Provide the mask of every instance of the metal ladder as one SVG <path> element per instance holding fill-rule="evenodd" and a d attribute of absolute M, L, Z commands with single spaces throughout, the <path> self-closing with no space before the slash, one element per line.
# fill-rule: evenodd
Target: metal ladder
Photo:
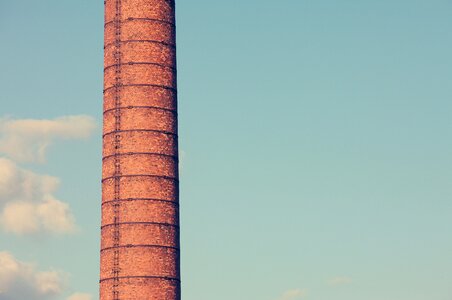
<path fill-rule="evenodd" d="M 114 214 L 113 241 L 114 253 L 112 274 L 113 272 L 113 287 L 112 291 L 113 295 L 113 300 L 120 300 L 119 286 L 120 266 L 119 262 L 120 258 L 119 246 L 120 244 L 120 230 L 119 226 L 120 208 L 120 202 L 119 200 L 121 196 L 120 189 L 120 183 L 121 167 L 119 154 L 121 143 L 121 138 L 119 132 L 121 128 L 121 113 L 120 109 L 121 105 L 121 0 L 115 0 L 115 17 L 114 21 L 115 37 L 115 49 L 114 53 L 115 67 L 115 91 L 114 95 L 115 103 L 115 122 L 114 145 L 114 195 L 113 210 Z"/>

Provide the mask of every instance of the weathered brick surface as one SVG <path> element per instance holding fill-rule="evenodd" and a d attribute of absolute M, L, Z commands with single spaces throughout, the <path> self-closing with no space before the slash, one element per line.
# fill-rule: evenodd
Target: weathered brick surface
<path fill-rule="evenodd" d="M 137 154 L 123 155 L 119 157 L 110 156 L 105 158 L 103 162 L 103 178 L 109 178 L 115 175 L 114 163 L 119 159 L 122 167 L 121 170 L 122 175 L 158 175 L 173 178 L 177 178 L 177 158 L 170 156 L 165 156 L 154 154 L 141 153 Z"/>
<path fill-rule="evenodd" d="M 164 224 L 146 224 L 121 224 L 120 246 L 137 245 L 156 245 L 174 247 L 174 244 L 179 240 L 179 231 L 177 227 Z M 114 247 L 113 242 L 112 244 L 114 231 L 112 226 L 105 226 L 102 231 L 102 242 L 101 247 L 104 249 Z"/>
<path fill-rule="evenodd" d="M 179 260 L 179 251 L 176 249 L 159 247 L 131 246 L 129 247 L 120 247 L 119 250 L 120 261 L 119 259 L 120 276 L 125 276 L 125 275 L 133 277 L 147 277 L 145 276 L 179 278 L 179 270 L 176 262 Z M 100 272 L 101 278 L 106 279 L 114 277 L 113 271 L 113 258 L 115 249 L 111 248 L 106 248 L 101 253 L 101 268 Z"/>
<path fill-rule="evenodd" d="M 165 87 L 173 89 L 177 88 L 176 87 L 176 79 L 174 71 L 166 67 L 156 65 L 134 64 L 132 65 L 126 64 L 121 66 L 122 85 L 153 85 Z M 109 89 L 113 87 L 115 83 L 115 68 L 110 68 L 104 71 L 104 88 Z"/>
<path fill-rule="evenodd" d="M 177 94 L 174 0 L 105 0 L 104 69 L 104 115 L 103 138 L 102 199 L 100 300 L 180 300 L 179 205 L 177 122 Z"/>
<path fill-rule="evenodd" d="M 119 94 L 121 101 L 121 107 L 140 106 L 148 106 L 164 108 L 170 110 L 176 110 L 177 106 L 176 97 L 176 91 L 174 90 L 156 86 L 124 86 L 117 92 L 113 89 L 107 90 L 104 94 L 104 112 L 114 108 L 115 108 L 115 95 Z"/>
<path fill-rule="evenodd" d="M 127 107 L 121 109 L 121 130 L 129 130 L 138 129 L 162 131 L 176 133 L 177 131 L 177 123 L 174 111 L 164 110 L 152 107 L 133 107 L 129 108 Z M 115 131 L 115 119 L 114 114 L 117 112 L 114 110 L 105 111 L 104 133 L 109 133 Z M 155 120 L 155 122 L 149 122 L 149 120 Z"/>
<path fill-rule="evenodd" d="M 171 226 L 178 226 L 178 208 L 177 203 L 173 203 L 169 201 L 142 200 L 132 199 L 133 200 L 128 200 L 120 206 L 121 223 L 137 222 L 141 223 L 145 223 L 147 222 L 152 223 L 167 224 Z M 109 226 L 114 223 L 113 214 L 113 206 L 114 202 L 110 201 L 103 203 L 102 208 L 104 213 L 102 217 L 102 224 L 105 226 Z M 123 235 L 119 242 L 122 242 Z"/>
<path fill-rule="evenodd" d="M 120 182 L 121 190 L 119 194 L 119 199 L 149 198 L 154 199 L 173 201 L 178 198 L 178 182 L 175 180 L 170 178 L 146 177 L 124 177 L 120 178 Z M 114 193 L 114 178 L 110 178 L 103 181 L 103 201 L 109 201 L 115 198 Z"/>
<path fill-rule="evenodd" d="M 119 283 L 119 288 L 123 290 L 127 289 L 127 294 L 121 295 L 121 300 L 134 300 L 138 299 L 147 300 L 169 300 L 180 299 L 179 282 L 171 279 L 150 278 L 128 278 L 126 279 L 122 279 Z M 101 290 L 109 291 L 113 289 L 113 281 L 111 280 L 101 281 L 100 286 Z M 111 293 L 106 293 L 102 300 L 114 300 Z"/>
<path fill-rule="evenodd" d="M 174 1 L 172 0 L 121 0 L 122 8 L 121 19 L 126 20 L 130 18 L 144 18 L 160 20 L 172 23 L 174 24 Z M 105 10 L 105 22 L 108 23 L 113 21 L 115 17 L 115 0 L 107 0 Z"/>
<path fill-rule="evenodd" d="M 171 68 L 175 68 L 175 56 L 176 52 L 174 47 L 168 45 L 156 43 L 144 42 L 135 42 L 133 43 L 126 43 L 122 45 L 122 50 L 121 57 L 122 63 L 130 63 L 135 62 L 146 63 L 144 62 L 159 64 Z M 104 52 L 105 68 L 110 68 L 116 63 L 114 55 L 115 49 L 114 47 L 107 47 Z"/>
<path fill-rule="evenodd" d="M 177 139 L 175 136 L 164 133 L 151 131 L 137 130 L 138 131 L 122 132 L 119 133 L 121 143 L 120 147 L 117 152 L 125 154 L 130 153 L 156 153 L 177 156 Z M 115 153 L 114 138 L 114 134 L 108 134 L 103 138 L 104 144 L 103 151 L 104 157 L 112 155 Z"/>
<path fill-rule="evenodd" d="M 145 20 L 135 19 L 130 21 L 126 21 L 122 23 L 121 40 L 124 42 L 134 41 L 139 41 L 155 43 L 161 43 L 173 46 L 175 46 L 175 27 L 170 24 L 152 20 Z M 105 25 L 105 32 L 104 39 L 105 47 L 114 47 L 115 41 L 115 32 L 114 23 L 109 23 Z"/>

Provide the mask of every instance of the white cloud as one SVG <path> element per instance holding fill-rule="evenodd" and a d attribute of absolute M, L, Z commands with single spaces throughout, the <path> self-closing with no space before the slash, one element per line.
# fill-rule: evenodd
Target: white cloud
<path fill-rule="evenodd" d="M 37 300 L 42 300 L 53 299 L 61 293 L 63 289 L 65 279 L 65 275 L 63 273 L 55 271 L 38 271 L 33 264 L 21 262 L 7 252 L 0 252 L 0 299 L 5 300 L 30 299 Z"/>
<path fill-rule="evenodd" d="M 6 231 L 20 234 L 29 233 L 35 232 L 39 230 L 39 221 L 35 209 L 35 204 L 28 202 L 11 202 L 6 205 L 2 212 L 1 217 L 1 222 L 2 228 Z"/>
<path fill-rule="evenodd" d="M 54 271 L 50 271 L 46 272 L 41 272 L 35 275 L 38 291 L 43 294 L 58 294 L 62 292 L 61 280 L 61 276 L 58 272 Z"/>
<path fill-rule="evenodd" d="M 331 286 L 337 286 L 344 285 L 352 283 L 352 279 L 350 277 L 342 276 L 339 276 L 332 278 L 329 280 L 328 279 L 328 284 Z"/>
<path fill-rule="evenodd" d="M 288 290 L 282 294 L 279 300 L 291 300 L 300 299 L 304 298 L 307 294 L 307 290 L 305 289 L 290 289 L 292 290 Z"/>
<path fill-rule="evenodd" d="M 75 221 L 70 209 L 69 205 L 59 200 L 53 195 L 58 187 L 59 183 L 59 179 L 51 176 L 37 174 L 21 168 L 10 160 L 4 158 L 0 158 L 0 207 L 2 210 L 0 214 L 0 222 L 1 228 L 5 231 L 20 234 L 27 234 L 45 231 L 59 234 L 64 233 L 69 233 L 75 231 Z"/>
<path fill-rule="evenodd" d="M 24 169 L 19 168 L 13 161 L 4 158 L 0 158 L 0 201 L 4 201 L 12 198 L 29 199 L 35 198 L 41 195 L 53 192 L 59 186 L 59 179 L 55 177 L 44 175 L 40 175 Z"/>
<path fill-rule="evenodd" d="M 96 127 L 95 121 L 92 117 L 84 115 L 78 115 L 74 116 L 68 116 L 57 118 L 52 120 L 22 119 L 19 120 L 5 119 L 0 120 L 0 151 L 14 160 L 24 162 L 41 162 L 45 161 L 45 157 L 48 146 L 56 139 L 81 139 L 89 137 Z"/>
<path fill-rule="evenodd" d="M 76 293 L 67 298 L 67 300 L 92 300 L 92 296 L 90 294 L 80 293 Z"/>

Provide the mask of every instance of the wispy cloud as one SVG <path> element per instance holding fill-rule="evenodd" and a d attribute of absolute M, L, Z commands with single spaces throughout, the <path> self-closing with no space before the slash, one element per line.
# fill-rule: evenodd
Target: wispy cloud
<path fill-rule="evenodd" d="M 60 179 L 56 177 L 37 173 L 19 166 L 18 162 L 44 162 L 48 148 L 55 140 L 72 139 L 81 139 L 89 137 L 96 127 L 93 117 L 81 115 L 63 117 L 50 120 L 17 120 L 6 118 L 0 118 L 0 230 L 16 234 L 31 234 L 45 232 L 60 234 L 70 233 L 76 230 L 75 221 L 68 204 L 58 199 L 55 195 L 60 183 Z M 39 271 L 34 264 L 21 262 L 8 252 L 0 252 L 0 300 L 28 299 L 41 300 L 49 300 L 60 299 L 67 277 L 64 273 L 55 270 Z M 67 298 L 67 300 L 92 300 L 90 294 L 76 293 Z"/>
<path fill-rule="evenodd" d="M 307 290 L 305 289 L 290 289 L 292 290 L 288 290 L 283 293 L 278 300 L 289 300 L 302 299 L 306 297 L 307 295 Z"/>
<path fill-rule="evenodd" d="M 67 233 L 75 231 L 75 221 L 68 204 L 61 201 L 54 195 L 59 185 L 59 179 L 52 176 L 37 174 L 18 166 L 16 162 L 45 162 L 47 147 L 57 139 L 81 139 L 89 137 L 96 127 L 95 121 L 92 117 L 84 115 L 62 117 L 50 120 L 22 119 L 14 119 L 4 118 L 0 119 L 0 154 L 9 158 L 0 157 L 0 226 L 5 231 L 18 234 L 29 234 L 43 231 L 55 233 Z"/>
<path fill-rule="evenodd" d="M 52 270 L 50 271 L 38 271 L 34 265 L 30 263 L 25 263 L 18 260 L 8 252 L 0 252 L 0 299 L 4 300 L 23 299 L 45 300 L 52 299 L 57 296 L 60 295 L 63 290 L 66 275 L 60 272 Z"/>
<path fill-rule="evenodd" d="M 338 286 L 350 284 L 353 282 L 352 278 L 345 276 L 337 276 L 328 280 L 328 285 L 333 286 Z"/>
<path fill-rule="evenodd" d="M 0 120 L 0 152 L 16 161 L 23 162 L 44 162 L 47 150 L 54 140 L 61 139 L 81 139 L 89 137 L 96 127 L 96 123 L 92 117 L 84 115 L 78 115 L 74 116 L 67 116 L 58 118 L 51 120 L 25 119 L 21 119 L 17 120 L 5 118 Z"/>
<path fill-rule="evenodd" d="M 76 293 L 67 298 L 67 300 L 92 300 L 92 296 L 90 294 L 82 293 Z"/>
<path fill-rule="evenodd" d="M 5 231 L 20 234 L 28 234 L 43 231 L 60 234 L 73 232 L 75 229 L 75 220 L 71 212 L 68 204 L 57 199 L 54 194 L 60 182 L 58 178 L 46 175 L 41 175 L 21 168 L 11 160 L 0 157 L 0 222 L 1 228 Z"/>

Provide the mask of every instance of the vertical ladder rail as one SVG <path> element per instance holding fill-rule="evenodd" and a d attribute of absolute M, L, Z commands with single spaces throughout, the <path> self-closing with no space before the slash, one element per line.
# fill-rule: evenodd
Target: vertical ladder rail
<path fill-rule="evenodd" d="M 114 152 L 115 156 L 114 161 L 114 200 L 120 200 L 120 184 L 121 166 L 119 153 L 120 151 L 120 143 L 121 141 L 119 133 L 121 126 L 121 114 L 120 110 L 121 104 L 121 0 L 115 0 L 115 16 L 114 20 L 115 34 L 115 49 L 114 53 L 115 65 L 115 127 Z M 113 300 L 120 300 L 119 287 L 120 265 L 119 263 L 120 259 L 119 247 L 120 237 L 119 219 L 120 215 L 120 201 L 115 201 L 113 205 L 114 211 L 113 247 L 114 247 L 113 268 L 112 272 L 113 274 Z"/>

